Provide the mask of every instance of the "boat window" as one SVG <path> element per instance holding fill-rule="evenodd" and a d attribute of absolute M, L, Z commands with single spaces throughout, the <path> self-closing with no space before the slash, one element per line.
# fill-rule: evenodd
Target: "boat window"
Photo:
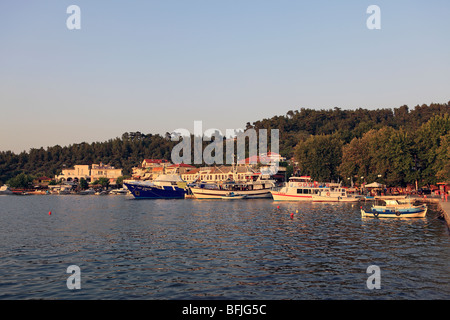
<path fill-rule="evenodd" d="M 301 189 L 297 189 L 297 194 L 299 194 L 303 193 L 303 190 Z"/>

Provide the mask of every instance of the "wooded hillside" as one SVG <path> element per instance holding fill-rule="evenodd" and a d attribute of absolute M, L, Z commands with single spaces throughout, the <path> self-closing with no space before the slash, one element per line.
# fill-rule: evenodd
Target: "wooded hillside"
<path fill-rule="evenodd" d="M 311 175 L 314 179 L 326 181 L 339 179 L 345 181 L 363 176 L 369 182 L 378 178 L 390 185 L 402 185 L 419 180 L 421 184 L 435 183 L 439 180 L 450 180 L 450 102 L 446 104 L 434 104 L 417 106 L 411 110 L 407 106 L 391 109 L 366 110 L 368 109 L 344 110 L 337 108 L 326 110 L 301 109 L 288 111 L 285 116 L 279 116 L 247 123 L 246 128 L 265 129 L 280 129 L 280 153 L 287 158 L 295 157 L 302 174 Z M 70 167 L 76 164 L 89 164 L 102 162 L 123 169 L 125 175 L 131 174 L 131 168 L 140 164 L 144 158 L 158 158 L 170 160 L 172 148 L 179 142 L 170 141 L 170 135 L 146 134 L 139 132 L 130 132 L 104 142 L 84 143 L 35 149 L 17 154 L 10 151 L 0 151 L 0 184 L 23 172 L 31 175 L 52 177 L 66 167 Z"/>

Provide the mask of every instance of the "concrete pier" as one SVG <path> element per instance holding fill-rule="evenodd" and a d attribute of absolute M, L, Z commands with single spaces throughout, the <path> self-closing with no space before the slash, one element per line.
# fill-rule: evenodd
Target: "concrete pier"
<path fill-rule="evenodd" d="M 440 200 L 439 203 L 439 205 L 442 211 L 444 217 L 447 224 L 447 226 L 450 230 L 450 201 Z"/>

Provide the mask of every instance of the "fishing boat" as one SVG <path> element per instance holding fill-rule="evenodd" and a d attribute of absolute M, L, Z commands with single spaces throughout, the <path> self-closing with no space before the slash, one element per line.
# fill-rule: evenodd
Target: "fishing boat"
<path fill-rule="evenodd" d="M 270 198 L 271 196 L 270 190 L 275 187 L 275 183 L 273 180 L 265 179 L 258 179 L 255 181 L 247 181 L 241 182 L 229 181 L 213 183 L 201 183 L 191 186 L 190 190 L 196 199 L 221 199 L 231 192 L 239 193 L 241 195 L 245 195 L 247 199 L 264 198 Z"/>
<path fill-rule="evenodd" d="M 301 176 L 299 177 L 291 177 L 287 183 L 283 187 L 275 189 L 271 191 L 272 196 L 275 201 L 304 201 L 327 202 L 355 202 L 359 201 L 359 198 L 347 193 L 346 189 L 341 187 L 340 184 L 334 183 L 320 183 L 312 180 L 310 176 Z"/>
<path fill-rule="evenodd" d="M 385 205 L 373 205 L 370 211 L 367 211 L 361 208 L 361 215 L 364 217 L 390 217 L 413 218 L 421 218 L 425 217 L 428 209 L 425 204 L 421 205 L 413 205 L 413 203 L 407 199 L 403 200 L 397 200 L 385 199 Z"/>
<path fill-rule="evenodd" d="M 248 198 L 246 197 L 248 196 L 237 193 L 231 192 L 227 194 L 226 195 L 221 197 L 221 199 L 228 200 L 232 200 L 243 199 Z"/>
<path fill-rule="evenodd" d="M 150 181 L 138 181 L 128 180 L 124 181 L 124 184 L 131 193 L 136 199 L 184 199 L 186 194 L 185 186 L 185 182 L 177 175 L 160 175 L 157 179 Z"/>

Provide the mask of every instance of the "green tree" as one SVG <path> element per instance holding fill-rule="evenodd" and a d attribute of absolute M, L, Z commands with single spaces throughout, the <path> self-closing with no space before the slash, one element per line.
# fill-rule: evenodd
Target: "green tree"
<path fill-rule="evenodd" d="M 26 189 L 30 187 L 31 186 L 34 179 L 34 177 L 30 175 L 28 175 L 24 173 L 21 173 L 16 176 L 15 177 L 8 180 L 7 183 L 11 188 Z"/>
<path fill-rule="evenodd" d="M 360 138 L 355 138 L 348 144 L 343 147 L 342 162 L 339 167 L 338 170 L 343 178 L 364 177 L 366 182 L 371 182 L 376 181 L 385 183 L 389 186 L 402 185 L 409 183 L 413 183 L 417 177 L 417 172 L 413 170 L 414 166 L 414 162 L 413 141 L 409 134 L 403 129 L 396 130 L 391 127 L 384 127 L 378 130 L 371 130 L 366 133 Z"/>
<path fill-rule="evenodd" d="M 444 136 L 443 136 L 441 140 L 441 144 L 437 151 L 436 161 L 434 170 L 436 171 L 436 177 L 438 182 L 450 182 L 450 133 Z"/>
<path fill-rule="evenodd" d="M 437 181 L 437 173 L 443 164 L 437 165 L 439 151 L 443 137 L 450 133 L 450 114 L 441 115 L 437 115 L 433 117 L 427 122 L 421 126 L 417 132 L 415 141 L 416 145 L 416 151 L 417 159 L 416 158 L 417 168 L 420 172 L 420 179 L 423 184 L 435 184 Z"/>
<path fill-rule="evenodd" d="M 109 186 L 109 179 L 104 177 L 102 177 L 98 179 L 98 184 L 99 184 L 104 188 L 108 188 Z"/>
<path fill-rule="evenodd" d="M 79 184 L 81 190 L 85 190 L 88 189 L 89 186 L 87 181 L 83 178 L 81 178 Z"/>
<path fill-rule="evenodd" d="M 334 181 L 338 180 L 338 174 L 337 169 L 341 162 L 342 154 L 342 148 L 343 142 L 335 135 L 321 135 L 317 136 L 311 136 L 306 140 L 298 143 L 295 149 L 295 158 L 299 164 L 299 168 L 302 175 L 310 175 L 313 179 L 323 181 Z"/>

